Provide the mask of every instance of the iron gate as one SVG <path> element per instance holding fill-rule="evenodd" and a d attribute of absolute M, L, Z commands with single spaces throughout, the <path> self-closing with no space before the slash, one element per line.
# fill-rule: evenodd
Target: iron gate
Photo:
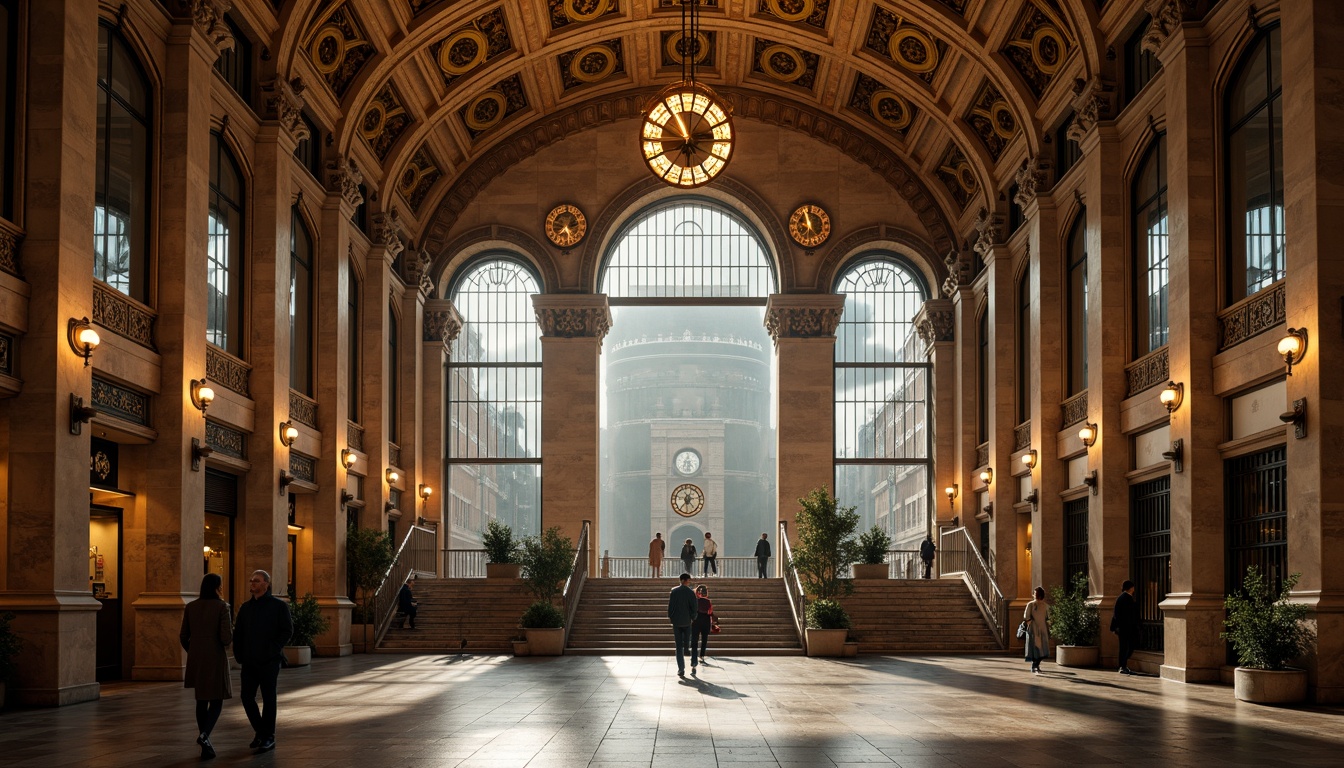
<path fill-rule="evenodd" d="M 1131 487 L 1131 570 L 1140 612 L 1140 650 L 1160 652 L 1164 650 L 1163 619 L 1159 604 L 1165 597 L 1170 588 L 1170 476 L 1166 476 Z"/>

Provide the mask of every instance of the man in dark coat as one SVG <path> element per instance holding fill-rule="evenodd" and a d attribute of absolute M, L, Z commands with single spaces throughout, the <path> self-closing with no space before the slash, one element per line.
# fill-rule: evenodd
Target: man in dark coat
<path fill-rule="evenodd" d="M 1125 580 L 1122 585 L 1122 591 L 1115 601 L 1110 630 L 1119 637 L 1119 673 L 1126 675 L 1135 674 L 1127 667 L 1127 662 L 1138 644 L 1140 635 L 1140 619 L 1139 608 L 1135 595 L 1135 583 L 1130 580 Z"/>
<path fill-rule="evenodd" d="M 692 624 L 698 615 L 698 600 L 694 591 L 690 586 L 691 574 L 684 572 L 680 575 L 680 584 L 670 591 L 668 607 L 668 618 L 673 627 L 676 650 L 676 658 L 679 677 L 685 677 L 685 656 L 692 643 Z"/>
<path fill-rule="evenodd" d="M 271 593 L 271 577 L 265 570 L 256 570 L 249 577 L 249 588 L 252 598 L 240 606 L 234 631 L 233 644 L 235 657 L 241 666 L 241 694 L 244 708 L 256 735 L 249 746 L 262 752 L 275 748 L 275 735 L 278 677 L 284 659 L 283 648 L 292 636 L 293 626 L 289 605 Z M 259 712 L 255 698 L 260 687 L 264 708 Z"/>
<path fill-rule="evenodd" d="M 413 599 L 413 594 L 412 589 L 415 583 L 415 579 L 411 578 L 398 590 L 398 612 L 406 615 L 410 629 L 416 629 L 415 622 L 418 609 L 418 602 Z"/>
<path fill-rule="evenodd" d="M 767 568 L 768 562 L 772 554 L 770 544 L 767 539 L 767 533 L 761 533 L 761 539 L 756 543 L 755 555 L 758 566 L 758 578 L 768 578 L 767 573 Z"/>
<path fill-rule="evenodd" d="M 932 539 L 931 534 L 928 534 L 925 541 L 920 544 L 920 556 L 924 566 L 924 579 L 930 579 L 932 566 L 937 548 Z"/>

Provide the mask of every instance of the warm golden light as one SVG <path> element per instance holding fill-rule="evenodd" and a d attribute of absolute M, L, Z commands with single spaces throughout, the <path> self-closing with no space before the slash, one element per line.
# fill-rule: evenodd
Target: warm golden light
<path fill-rule="evenodd" d="M 945 488 L 945 493 L 950 501 L 956 498 L 958 494 L 958 488 L 955 484 Z"/>
<path fill-rule="evenodd" d="M 358 460 L 357 455 L 351 450 L 347 448 L 342 450 L 341 455 L 341 461 L 344 467 L 347 469 L 354 467 Z"/>
<path fill-rule="evenodd" d="M 992 468 L 986 468 L 979 473 L 980 480 L 986 485 L 988 485 L 992 482 L 993 476 L 993 472 Z"/>
<path fill-rule="evenodd" d="M 296 440 L 299 434 L 297 428 L 293 426 L 290 422 L 286 421 L 279 424 L 279 431 L 281 442 L 287 447 L 291 447 Z"/>
<path fill-rule="evenodd" d="M 91 323 L 87 317 L 77 319 L 69 319 L 67 330 L 67 340 L 72 350 L 78 356 L 84 359 L 84 367 L 88 367 L 93 352 L 99 346 L 101 339 L 96 330 L 91 327 Z"/>
<path fill-rule="evenodd" d="M 386 477 L 389 484 L 396 484 L 400 478 L 399 474 L 395 469 L 388 468 L 386 471 Z"/>
<path fill-rule="evenodd" d="M 421 499 L 427 500 L 433 493 L 433 488 L 425 484 L 421 484 L 418 489 L 418 492 Z"/>
<path fill-rule="evenodd" d="M 1032 449 L 1022 455 L 1021 458 L 1022 463 L 1028 468 L 1035 468 L 1037 461 L 1037 450 Z"/>
<path fill-rule="evenodd" d="M 1171 380 L 1161 392 L 1159 397 L 1161 402 L 1170 414 L 1180 406 L 1183 398 L 1183 384 L 1172 381 Z"/>
<path fill-rule="evenodd" d="M 1078 430 L 1078 437 L 1085 446 L 1091 447 L 1095 443 L 1097 436 L 1097 425 L 1090 423 L 1086 423 L 1083 427 Z"/>
<path fill-rule="evenodd" d="M 1286 363 L 1287 375 L 1291 375 L 1293 365 L 1300 362 L 1305 352 L 1307 343 L 1307 334 L 1306 329 L 1288 328 L 1283 338 L 1278 342 L 1277 351 Z"/>
<path fill-rule="evenodd" d="M 204 413 L 215 398 L 215 393 L 212 387 L 210 387 L 206 379 L 191 380 L 190 397 L 194 406 Z"/>

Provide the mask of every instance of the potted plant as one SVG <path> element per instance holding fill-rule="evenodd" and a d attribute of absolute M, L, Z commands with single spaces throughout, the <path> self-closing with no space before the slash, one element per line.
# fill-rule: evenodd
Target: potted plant
<path fill-rule="evenodd" d="M 347 532 L 346 547 L 348 576 L 360 595 L 360 617 L 364 620 L 359 629 L 361 650 L 367 651 L 369 642 L 369 625 L 377 621 L 377 617 L 373 616 L 372 597 L 384 579 L 394 559 L 391 540 L 385 531 L 363 528 L 349 528 Z"/>
<path fill-rule="evenodd" d="M 551 527 L 538 536 L 527 537 L 522 540 L 518 558 L 522 571 L 524 584 L 537 600 L 524 612 L 520 622 L 526 636 L 529 655 L 559 655 L 563 654 L 565 615 L 554 602 L 572 571 L 574 548 L 572 540 L 561 535 L 559 527 Z"/>
<path fill-rule="evenodd" d="M 0 614 L 0 707 L 4 707 L 6 692 L 6 684 L 12 680 L 17 668 L 14 662 L 14 658 L 21 649 L 22 643 L 20 639 L 11 628 L 11 623 L 15 616 L 11 611 Z"/>
<path fill-rule="evenodd" d="M 1226 630 L 1219 636 L 1232 645 L 1240 664 L 1234 669 L 1234 695 L 1239 700 L 1257 703 L 1291 703 L 1306 700 L 1307 675 L 1305 670 L 1287 667 L 1288 662 L 1309 652 L 1314 642 L 1314 632 L 1303 622 L 1309 612 L 1307 606 L 1289 602 L 1291 592 L 1301 574 L 1295 573 L 1285 578 L 1277 599 L 1257 566 L 1251 566 L 1246 569 L 1241 591 L 1226 596 L 1225 605 L 1228 615 L 1224 623 Z"/>
<path fill-rule="evenodd" d="M 322 615 L 320 605 L 312 593 L 308 592 L 299 600 L 291 600 L 290 605 L 293 627 L 293 633 L 289 642 L 283 649 L 287 665 L 292 666 L 305 666 L 310 664 L 314 641 L 316 637 L 327 631 L 330 621 Z"/>
<path fill-rule="evenodd" d="M 871 529 L 859 536 L 857 544 L 857 552 L 858 560 L 852 566 L 853 578 L 857 580 L 884 579 L 888 578 L 888 568 L 886 557 L 891 544 L 891 537 L 879 526 L 874 525 Z"/>
<path fill-rule="evenodd" d="M 1099 661 L 1099 648 L 1097 644 L 1100 628 L 1100 619 L 1097 607 L 1087 601 L 1089 587 L 1088 576 L 1083 573 L 1075 573 L 1068 588 L 1058 584 L 1050 590 L 1049 632 L 1056 645 L 1056 662 L 1062 667 L 1094 667 Z"/>
<path fill-rule="evenodd" d="M 520 575 L 521 566 L 516 562 L 518 545 L 514 539 L 512 529 L 507 525 L 493 519 L 489 522 L 482 539 L 486 560 L 486 577 L 492 579 L 517 579 Z"/>
<path fill-rule="evenodd" d="M 808 656 L 839 656 L 843 654 L 849 619 L 843 607 L 833 599 L 852 592 L 852 580 L 839 578 L 842 570 L 856 559 L 857 546 L 852 537 L 860 520 L 853 507 L 841 507 L 825 486 L 813 490 L 806 498 L 798 499 L 801 506 L 794 523 L 798 541 L 792 546 L 790 566 L 797 574 L 805 592 L 814 600 L 807 608 L 806 644 Z"/>

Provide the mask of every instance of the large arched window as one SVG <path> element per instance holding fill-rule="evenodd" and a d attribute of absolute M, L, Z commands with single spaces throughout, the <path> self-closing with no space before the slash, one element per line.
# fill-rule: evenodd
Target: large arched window
<path fill-rule="evenodd" d="M 509 525 L 518 536 L 540 534 L 541 446 L 541 343 L 531 298 L 540 291 L 540 280 L 523 262 L 510 255 L 497 253 L 484 256 L 460 271 L 448 293 L 463 319 L 463 328 L 453 344 L 449 363 L 448 456 L 449 549 L 479 548 L 482 533 L 492 519 Z"/>
<path fill-rule="evenodd" d="M 208 216 L 207 275 L 207 341 L 236 356 L 242 356 L 242 325 L 244 313 L 242 308 L 244 196 L 243 177 L 233 156 L 218 133 L 211 132 L 211 174 Z"/>
<path fill-rule="evenodd" d="M 296 207 L 291 209 L 291 271 L 289 313 L 290 331 L 290 388 L 311 398 L 313 390 L 312 366 L 313 358 L 312 316 L 314 247 L 312 237 Z"/>
<path fill-rule="evenodd" d="M 1168 224 L 1165 134 L 1161 134 L 1147 152 L 1133 184 L 1134 272 L 1135 357 L 1142 356 L 1167 345 L 1169 328 L 1168 309 L 1169 262 L 1168 245 Z"/>
<path fill-rule="evenodd" d="M 388 360 L 386 402 L 388 425 L 388 442 L 395 443 L 399 442 L 400 390 L 399 323 L 395 305 L 390 303 L 388 307 L 388 336 L 387 340 Z"/>
<path fill-rule="evenodd" d="M 94 241 L 94 276 L 116 290 L 144 302 L 148 295 L 148 233 L 149 227 L 151 86 L 139 63 L 119 33 L 107 25 L 99 25 L 99 56 Z"/>
<path fill-rule="evenodd" d="M 355 265 L 352 261 L 347 263 L 348 275 L 347 318 L 348 346 L 348 418 L 351 422 L 362 423 L 362 389 L 361 336 L 362 320 L 360 312 L 361 285 Z"/>
<path fill-rule="evenodd" d="M 1069 397 L 1087 389 L 1088 384 L 1087 369 L 1088 340 L 1087 317 L 1088 291 L 1086 237 L 1086 210 L 1080 210 L 1070 232 L 1067 249 L 1066 301 L 1067 309 L 1066 390 Z M 1022 322 L 1029 325 L 1030 317 L 1025 313 Z M 1028 370 L 1030 366 L 1030 358 L 1024 358 Z M 1030 298 L 1024 293 L 1024 302 Z M 1029 335 L 1024 343 L 1029 345 Z"/>
<path fill-rule="evenodd" d="M 922 356 L 922 346 L 912 322 L 929 294 L 916 270 L 894 253 L 872 253 L 860 259 L 837 279 L 835 290 L 846 298 L 838 330 L 835 355 L 836 497 L 842 504 L 856 506 L 862 516 L 861 527 L 879 526 L 891 535 L 895 549 L 915 549 L 928 532 L 933 510 L 929 490 L 930 445 L 928 394 L 929 363 Z"/>
<path fill-rule="evenodd" d="M 977 341 L 977 375 L 978 383 L 976 395 L 977 401 L 977 444 L 987 443 L 989 437 L 988 419 L 989 405 L 990 366 L 991 361 L 989 335 L 988 311 L 983 311 L 979 317 Z"/>
<path fill-rule="evenodd" d="M 1017 284 L 1017 304 L 1018 312 L 1017 335 L 1017 422 L 1021 424 L 1029 421 L 1031 417 L 1031 373 L 1032 369 L 1031 346 L 1032 341 L 1031 308 L 1030 265 L 1024 271 Z"/>
<path fill-rule="evenodd" d="M 0 217 L 10 220 L 14 219 L 14 194 L 16 182 L 14 165 L 16 139 L 14 127 L 20 123 L 18 100 L 18 76 L 21 51 L 20 47 L 19 0 L 0 0 Z"/>
<path fill-rule="evenodd" d="M 1286 266 L 1283 204 L 1281 79 L 1279 26 L 1275 25 L 1261 33 L 1242 60 L 1225 96 L 1228 220 L 1228 301 L 1233 302 L 1262 290 L 1285 276 Z"/>

